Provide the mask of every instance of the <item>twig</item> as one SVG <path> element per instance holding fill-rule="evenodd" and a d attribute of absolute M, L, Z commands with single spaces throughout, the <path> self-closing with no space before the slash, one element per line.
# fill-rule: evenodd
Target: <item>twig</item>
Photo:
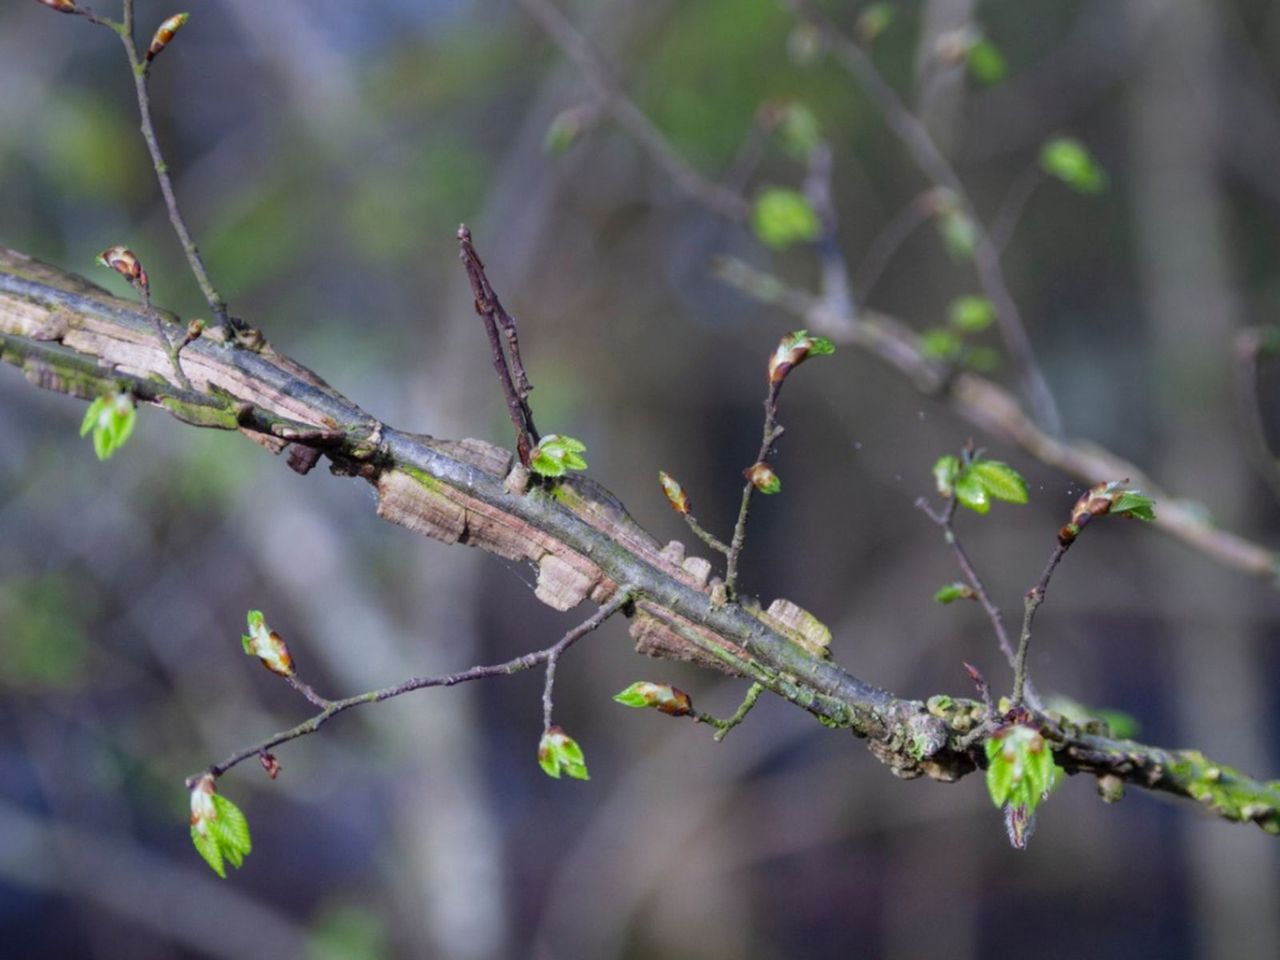
<path fill-rule="evenodd" d="M 753 683 L 749 688 L 741 703 L 733 715 L 726 719 L 722 719 L 700 711 L 694 710 L 691 715 L 697 722 L 709 725 L 717 728 L 713 738 L 717 742 L 722 741 L 733 728 L 740 724 L 754 707 L 765 688 L 759 683 Z"/>
<path fill-rule="evenodd" d="M 753 480 L 749 475 L 743 491 L 738 514 L 727 554 L 725 582 L 726 593 L 731 600 L 735 596 L 738 573 L 738 562 L 745 542 L 746 528 L 752 496 L 756 488 Z M 772 446 L 783 434 L 784 428 L 776 423 L 777 401 L 782 381 L 770 382 L 768 393 L 764 403 L 765 419 L 762 435 L 762 442 L 755 463 L 767 464 Z"/>
<path fill-rule="evenodd" d="M 546 674 L 542 701 L 543 705 L 544 730 L 548 730 L 552 726 L 553 692 L 556 668 L 561 655 L 581 638 L 599 628 L 602 624 L 633 599 L 634 588 L 624 587 L 618 589 L 611 600 L 599 608 L 594 615 L 568 632 L 553 646 L 545 650 Z"/>
<path fill-rule="evenodd" d="M 864 303 L 886 268 L 903 244 L 924 224 L 936 214 L 936 190 L 930 189 L 919 194 L 906 204 L 876 235 L 855 272 L 853 282 L 854 295 L 860 303 Z"/>
<path fill-rule="evenodd" d="M 735 221 L 746 220 L 751 206 L 737 193 L 705 177 L 673 150 L 663 135 L 634 103 L 626 97 L 613 78 L 602 57 L 550 0 L 519 0 L 522 7 L 533 18 L 566 58 L 573 62 L 591 89 L 614 119 L 666 173 L 680 191 L 712 210 Z"/>
<path fill-rule="evenodd" d="M 528 467 L 533 446 L 540 440 L 527 399 L 532 388 L 527 378 L 520 355 L 515 321 L 505 309 L 487 278 L 484 265 L 473 246 L 469 228 L 464 224 L 459 227 L 457 235 L 462 260 L 473 292 L 476 313 L 482 318 L 491 349 L 493 363 L 506 399 L 509 415 L 517 435 L 517 450 L 521 464 Z M 504 354 L 502 337 L 506 339 L 507 349 Z"/>
<path fill-rule="evenodd" d="M 1280 554 L 1268 547 L 1212 525 L 1204 515 L 1179 498 L 1165 492 L 1136 465 L 1095 444 L 1082 441 L 1067 442 L 1044 431 L 1028 416 L 1015 396 L 994 381 L 965 370 L 950 377 L 921 351 L 919 336 L 903 322 L 885 314 L 864 310 L 856 322 L 830 324 L 826 329 L 835 342 L 865 349 L 908 379 L 921 393 L 943 400 L 954 413 L 986 433 L 1021 448 L 1037 460 L 1090 484 L 1119 476 L 1129 476 L 1162 505 L 1154 526 L 1224 565 L 1280 585 Z M 737 259 L 723 258 L 714 265 L 713 273 L 727 284 L 764 303 L 777 305 L 810 325 L 826 318 L 815 297 Z"/>
<path fill-rule="evenodd" d="M 808 158 L 808 168 L 804 183 L 804 191 L 823 228 L 817 244 L 821 267 L 821 299 L 824 312 L 833 317 L 856 318 L 857 308 L 845 258 L 838 239 L 838 220 L 832 192 L 833 156 L 828 142 L 820 141 L 811 147 Z"/>
<path fill-rule="evenodd" d="M 314 705 L 323 709 L 329 709 L 334 702 L 317 693 L 311 685 L 303 681 L 294 674 L 285 678 L 292 687 Z"/>
<path fill-rule="evenodd" d="M 1266 425 L 1259 400 L 1258 387 L 1259 366 L 1262 358 L 1275 351 L 1276 347 L 1271 341 L 1280 342 L 1280 332 L 1273 328 L 1269 329 L 1253 327 L 1240 330 L 1235 339 L 1236 398 L 1238 414 L 1246 430 L 1246 452 L 1254 467 L 1276 497 L 1280 500 L 1280 461 L 1273 452 L 1268 441 Z"/>
<path fill-rule="evenodd" d="M 552 646 L 517 657 L 500 664 L 475 666 L 465 671 L 436 677 L 415 677 L 392 686 L 359 694 L 340 700 L 328 700 L 318 695 L 306 684 L 299 682 L 293 684 L 309 701 L 322 708 L 321 712 L 294 727 L 276 733 L 259 742 L 236 751 L 221 762 L 187 778 L 188 789 L 206 773 L 218 778 L 242 762 L 281 744 L 315 733 L 332 718 L 354 707 L 388 700 L 417 690 L 434 687 L 448 687 L 476 680 L 519 673 L 544 663 L 548 664 L 548 679 L 544 694 L 544 714 L 549 716 L 551 688 L 555 661 L 576 641 L 595 629 L 632 599 L 633 588 L 623 587 L 589 619 L 571 630 Z"/>
<path fill-rule="evenodd" d="M 992 245 L 1000 255 L 1004 252 L 1021 218 L 1027 203 L 1037 190 L 1047 180 L 1047 175 L 1037 159 L 1026 167 L 1010 184 L 1000 204 L 992 218 L 988 233 Z"/>
<path fill-rule="evenodd" d="M 923 122 L 909 110 L 877 68 L 868 53 L 846 36 L 808 0 L 787 0 L 788 4 L 800 18 L 816 26 L 826 38 L 837 59 L 856 80 L 867 97 L 925 175 L 937 186 L 949 191 L 975 226 L 974 265 L 984 292 L 996 308 L 998 322 L 1008 350 L 1022 379 L 1031 407 L 1037 418 L 1051 434 L 1060 432 L 1060 419 L 1055 402 L 1037 362 L 1018 309 L 1005 281 L 999 255 L 960 179 L 932 138 Z"/>
<path fill-rule="evenodd" d="M 182 216 L 166 163 L 159 145 L 152 118 L 147 84 L 149 76 L 148 66 L 140 59 L 134 39 L 134 0 L 123 0 L 123 21 L 118 23 L 94 17 L 92 21 L 112 29 L 121 39 L 133 76 L 141 123 L 141 129 L 168 212 L 170 221 L 182 247 L 190 268 L 208 304 L 217 325 L 230 337 L 232 330 L 226 303 L 211 282 L 198 249 Z"/>
<path fill-rule="evenodd" d="M 1031 639 L 1033 622 L 1037 611 L 1044 600 L 1049 582 L 1057 567 L 1074 541 L 1068 540 L 1057 544 L 1037 584 L 1025 594 L 1024 609 L 1024 618 L 1014 666 L 1014 684 L 1011 699 L 1013 708 L 1021 707 L 1024 703 L 1028 680 L 1027 671 L 1027 658 Z"/>
<path fill-rule="evenodd" d="M 731 548 L 725 544 L 704 528 L 700 524 L 691 513 L 683 513 L 683 517 L 690 528 L 700 540 L 712 549 L 728 557 Z"/>
<path fill-rule="evenodd" d="M 188 390 L 194 389 L 190 381 L 181 367 L 179 355 L 181 347 L 175 346 L 174 342 L 168 336 L 158 311 L 153 307 L 148 284 L 141 283 L 136 286 L 140 293 L 146 313 L 150 316 L 154 324 L 156 334 L 162 345 L 170 361 L 179 385 Z M 185 346 L 188 341 L 184 340 L 182 345 Z"/>
<path fill-rule="evenodd" d="M 954 496 L 948 499 L 946 508 L 938 513 L 933 510 L 923 496 L 916 501 L 916 506 L 943 530 L 945 540 L 950 547 L 963 574 L 974 595 L 991 623 L 1001 650 L 1011 668 L 1017 669 L 1017 655 L 1009 637 L 1000 608 L 992 601 L 981 578 L 962 544 L 954 527 L 954 519 L 959 502 Z M 1038 711 L 1043 709 L 1038 695 L 1028 680 L 1026 694 L 1027 702 Z"/>

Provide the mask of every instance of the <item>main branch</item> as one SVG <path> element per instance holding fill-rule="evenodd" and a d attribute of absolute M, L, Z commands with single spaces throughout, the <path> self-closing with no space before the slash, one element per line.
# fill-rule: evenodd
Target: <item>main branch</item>
<path fill-rule="evenodd" d="M 257 350 L 201 338 L 187 345 L 182 358 L 192 391 L 168 384 L 169 359 L 153 334 L 151 317 L 135 304 L 114 298 L 90 282 L 0 247 L 0 360 L 20 368 L 34 385 L 86 399 L 122 389 L 192 425 L 247 432 L 280 452 L 291 444 L 326 456 L 337 474 L 362 477 L 377 487 L 379 516 L 447 543 L 464 543 L 538 565 L 537 597 L 562 610 L 588 599 L 604 607 L 624 588 L 633 597 L 631 630 L 642 652 L 715 666 L 745 678 L 812 713 L 827 726 L 846 728 L 867 741 L 873 754 L 900 776 L 956 780 L 985 762 L 973 734 L 988 716 L 982 703 L 943 697 L 924 702 L 894 696 L 849 673 L 814 651 L 812 642 L 779 614 L 779 602 L 765 610 L 750 600 L 714 605 L 704 569 L 661 547 L 605 489 L 587 479 L 564 479 L 549 488 L 504 486 L 512 455 L 477 440 L 449 441 L 401 432 L 378 422 L 309 371 L 263 344 Z M 1280 781 L 1259 782 L 1186 751 L 1169 751 L 1104 736 L 1049 715 L 1034 714 L 1062 765 L 1071 772 L 1114 776 L 1134 784 L 1196 799 L 1229 820 L 1254 822 L 1280 835 Z"/>

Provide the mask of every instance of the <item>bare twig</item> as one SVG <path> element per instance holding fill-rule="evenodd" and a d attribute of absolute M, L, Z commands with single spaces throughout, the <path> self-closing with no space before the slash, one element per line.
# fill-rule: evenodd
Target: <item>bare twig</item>
<path fill-rule="evenodd" d="M 1074 540 L 1059 540 L 1037 584 L 1026 593 L 1024 603 L 1024 618 L 1018 647 L 1014 664 L 1014 683 L 1011 698 L 1012 705 L 1015 709 L 1022 706 L 1026 697 L 1028 680 L 1027 669 L 1027 659 L 1032 633 L 1032 626 L 1037 611 L 1044 600 L 1050 579 Z"/>
<path fill-rule="evenodd" d="M 558 642 L 540 653 L 545 654 L 546 674 L 542 701 L 543 705 L 544 730 L 549 730 L 552 726 L 553 692 L 556 668 L 561 655 L 583 637 L 597 629 L 607 620 L 633 599 L 634 588 L 624 587 L 616 591 L 612 599 L 601 607 L 588 619 L 566 633 Z"/>
<path fill-rule="evenodd" d="M 505 309 L 489 281 L 483 264 L 472 243 L 470 230 L 464 224 L 459 227 L 457 235 L 462 260 L 474 295 L 475 310 L 483 321 L 491 349 L 492 361 L 506 399 L 509 415 L 517 435 L 517 451 L 522 464 L 528 467 L 533 446 L 540 440 L 527 399 L 531 389 L 520 355 L 515 321 Z M 501 336 L 505 337 L 507 348 L 504 354 Z"/>
<path fill-rule="evenodd" d="M 235 752 L 219 763 L 213 765 L 187 779 L 188 789 L 206 774 L 219 777 L 242 762 L 265 752 L 278 745 L 315 733 L 332 718 L 355 707 L 387 700 L 425 688 L 453 686 L 470 681 L 514 674 L 528 670 L 540 664 L 547 664 L 547 681 L 544 693 L 544 715 L 549 718 L 555 661 L 579 639 L 594 630 L 631 600 L 634 590 L 625 586 L 619 589 L 608 603 L 603 606 L 589 619 L 571 630 L 552 646 L 517 657 L 500 664 L 475 666 L 465 671 L 436 677 L 415 677 L 392 686 L 359 694 L 340 700 L 328 700 L 316 694 L 308 685 L 298 682 L 293 684 L 309 701 L 322 708 L 321 712 L 303 722 Z"/>
<path fill-rule="evenodd" d="M 854 295 L 860 303 L 865 303 L 886 268 L 901 247 L 918 229 L 935 215 L 937 207 L 935 189 L 928 189 L 911 199 L 876 235 L 855 272 L 853 282 Z"/>
<path fill-rule="evenodd" d="M 684 513 L 683 517 L 690 528 L 698 538 L 710 548 L 722 554 L 728 556 L 730 552 L 730 547 L 717 538 L 703 527 L 691 513 Z"/>
<path fill-rule="evenodd" d="M 1003 254 L 1021 218 L 1026 205 L 1037 190 L 1048 178 L 1038 159 L 1033 161 L 1012 181 L 992 218 L 989 232 L 990 242 L 998 253 Z"/>
<path fill-rule="evenodd" d="M 828 143 L 820 141 L 809 150 L 807 174 L 804 183 L 805 194 L 819 219 L 822 229 L 817 245 L 821 267 L 821 297 L 824 311 L 834 316 L 856 317 L 857 307 L 845 257 L 838 238 L 838 222 L 832 189 L 833 155 Z"/>
<path fill-rule="evenodd" d="M 161 343 L 170 361 L 177 381 L 184 389 L 193 390 L 194 388 L 182 368 L 179 355 L 181 347 L 175 345 L 168 335 L 158 311 L 152 305 L 148 284 L 137 284 L 146 311 L 153 321 L 157 337 Z M 182 346 L 185 346 L 188 341 L 183 341 Z"/>
<path fill-rule="evenodd" d="M 134 0 L 123 0 L 123 21 L 119 24 L 99 18 L 93 18 L 95 22 L 108 27 L 120 37 L 132 72 L 141 123 L 141 131 L 151 157 L 152 163 L 168 212 L 170 221 L 182 247 L 190 268 L 208 304 L 216 323 L 230 337 L 232 330 L 226 303 L 211 282 L 198 249 L 181 213 L 165 159 L 160 148 L 152 119 L 148 88 L 149 70 L 140 57 L 134 39 Z"/>
<path fill-rule="evenodd" d="M 1269 354 L 1274 354 L 1280 341 L 1280 329 L 1255 327 L 1241 330 L 1235 337 L 1236 394 L 1238 414 L 1246 430 L 1246 451 L 1255 469 L 1276 497 L 1280 500 L 1280 460 L 1271 449 L 1258 393 L 1258 379 L 1261 360 Z"/>
<path fill-rule="evenodd" d="M 725 585 L 727 595 L 731 598 L 735 597 L 738 574 L 738 563 L 744 545 L 750 505 L 756 486 L 748 467 L 748 478 L 743 490 L 740 507 L 727 553 Z M 782 381 L 771 381 L 765 401 L 765 419 L 762 434 L 762 440 L 755 464 L 767 464 L 773 445 L 783 434 L 784 428 L 777 423 L 777 401 Z"/>
<path fill-rule="evenodd" d="M 750 212 L 750 205 L 737 193 L 705 177 L 672 149 L 663 135 L 634 103 L 625 96 L 612 76 L 603 58 L 550 0 L 520 0 L 521 5 L 566 57 L 575 64 L 594 95 L 598 97 L 613 118 L 665 172 L 679 190 L 714 211 L 735 221 L 745 220 Z"/>
<path fill-rule="evenodd" d="M 691 714 L 695 721 L 715 727 L 717 731 L 712 738 L 717 742 L 722 741 L 733 728 L 740 724 L 754 707 L 765 688 L 760 683 L 752 683 L 735 713 L 728 718 L 722 719 L 700 711 L 695 710 Z"/>

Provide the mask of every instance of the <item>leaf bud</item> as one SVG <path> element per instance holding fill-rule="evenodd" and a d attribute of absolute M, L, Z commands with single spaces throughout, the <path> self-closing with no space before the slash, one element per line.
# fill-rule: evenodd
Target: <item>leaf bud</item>
<path fill-rule="evenodd" d="M 689 500 L 682 487 L 676 480 L 663 471 L 659 471 L 659 479 L 664 492 L 673 509 L 678 513 L 685 515 L 689 514 L 691 508 Z"/>
<path fill-rule="evenodd" d="M 158 27 L 145 54 L 145 60 L 149 63 L 165 49 L 177 33 L 187 22 L 189 18 L 189 13 L 179 13 L 168 18 Z"/>

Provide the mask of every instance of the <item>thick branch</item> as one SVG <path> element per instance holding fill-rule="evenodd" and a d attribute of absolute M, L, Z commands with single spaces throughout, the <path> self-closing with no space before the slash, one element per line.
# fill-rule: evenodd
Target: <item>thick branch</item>
<path fill-rule="evenodd" d="M 634 597 L 634 621 L 640 638 L 663 637 L 663 654 L 721 665 L 803 708 L 830 726 L 847 728 L 868 741 L 874 755 L 900 776 L 956 780 L 982 763 L 973 734 L 987 718 L 984 704 L 947 699 L 946 711 L 882 691 L 817 654 L 804 635 L 748 601 L 714 605 L 705 581 L 661 548 L 604 489 L 587 480 L 565 481 L 550 489 L 510 490 L 503 484 L 511 456 L 478 441 L 451 442 L 401 432 L 380 424 L 313 374 L 264 345 L 257 351 L 200 338 L 183 351 L 184 367 L 195 390 L 185 391 L 163 381 L 170 361 L 155 340 L 148 314 L 77 277 L 0 248 L 0 359 L 21 368 L 37 386 L 85 398 L 124 386 L 140 401 L 165 407 L 186 423 L 248 432 L 278 450 L 291 442 L 323 452 L 337 473 L 363 477 L 379 487 L 379 515 L 446 542 L 467 544 L 539 564 L 538 598 L 566 610 L 587 598 L 607 606 L 625 583 Z M 1041 718 L 1065 767 L 1072 771 L 1115 775 L 1147 787 L 1200 799 L 1229 820 L 1253 820 L 1280 833 L 1280 783 L 1262 784 L 1206 762 L 1197 753 L 1175 753 L 1056 726 L 1054 718 Z"/>

